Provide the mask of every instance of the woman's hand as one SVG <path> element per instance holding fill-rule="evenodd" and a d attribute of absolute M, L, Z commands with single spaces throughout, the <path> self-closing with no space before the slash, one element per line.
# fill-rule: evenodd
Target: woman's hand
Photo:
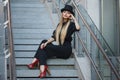
<path fill-rule="evenodd" d="M 74 22 L 77 30 L 80 30 L 80 27 L 76 19 L 73 15 L 74 14 L 69 15 L 71 16 L 70 19 L 72 19 Z"/>
<path fill-rule="evenodd" d="M 75 20 L 75 18 L 72 13 L 70 16 L 70 19 Z"/>
<path fill-rule="evenodd" d="M 46 45 L 54 41 L 54 38 L 49 38 L 51 39 L 47 40 L 47 42 L 41 44 L 40 48 L 42 49 L 46 47 Z"/>
<path fill-rule="evenodd" d="M 46 47 L 47 43 L 46 41 L 46 43 L 42 43 L 40 48 L 42 49 Z"/>

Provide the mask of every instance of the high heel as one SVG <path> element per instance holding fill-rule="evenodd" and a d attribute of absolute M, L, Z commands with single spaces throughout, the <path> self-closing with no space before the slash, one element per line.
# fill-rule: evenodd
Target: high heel
<path fill-rule="evenodd" d="M 31 69 L 35 68 L 36 65 L 38 65 L 39 61 L 37 58 L 33 63 L 27 65 L 28 68 Z"/>
<path fill-rule="evenodd" d="M 45 65 L 44 67 L 44 71 L 40 73 L 41 74 L 37 77 L 42 78 L 46 77 L 46 72 L 50 75 L 51 75 L 50 70 L 49 72 L 48 66 Z"/>

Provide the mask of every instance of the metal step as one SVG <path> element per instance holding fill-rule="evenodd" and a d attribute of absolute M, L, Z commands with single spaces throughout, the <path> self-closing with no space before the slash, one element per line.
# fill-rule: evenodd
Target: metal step
<path fill-rule="evenodd" d="M 35 3 L 39 3 L 40 1 L 40 3 L 44 0 L 11 0 L 12 3 L 33 3 L 31 4 Z"/>
<path fill-rule="evenodd" d="M 30 7 L 35 8 L 44 8 L 45 6 L 43 4 L 39 3 L 31 3 L 33 4 L 27 3 L 14 3 L 16 4 L 11 4 L 11 7 L 17 8 L 21 7 L 19 8 L 32 8 Z"/>
<path fill-rule="evenodd" d="M 52 70 L 76 70 L 73 68 L 76 68 L 72 65 L 49 65 L 49 69 Z M 25 65 L 21 66 L 16 66 L 16 69 L 19 70 L 31 70 Z M 39 70 L 39 67 L 36 67 L 32 70 Z"/>
<path fill-rule="evenodd" d="M 14 41 L 14 45 L 21 45 L 19 46 L 26 45 L 30 45 L 28 46 L 33 45 L 39 45 L 43 39 L 43 38 L 47 40 L 47 38 L 48 40 L 50 36 L 48 37 L 42 37 L 38 39 L 29 38 L 29 39 L 26 38 L 22 39 L 20 38 L 12 40 Z M 6 41 L 6 46 L 8 44 Z M 44 36 L 46 36 L 45 34 Z M 32 37 L 32 36 L 31 35 L 31 37 Z M 6 38 L 6 40 L 7 40 L 7 39 Z"/>
<path fill-rule="evenodd" d="M 33 58 L 33 56 L 34 56 L 36 52 L 35 51 L 33 52 L 29 51 L 31 52 L 24 52 L 20 51 L 22 52 L 18 51 L 20 52 L 15 52 L 15 57 L 18 58 L 27 58 L 25 57 L 29 58 Z"/>
<path fill-rule="evenodd" d="M 71 59 L 48 59 L 47 63 L 49 64 L 47 65 L 74 65 L 74 63 L 75 63 L 73 58 L 69 58 Z M 17 67 L 19 65 L 26 65 L 32 62 L 33 58 L 16 58 L 16 63 Z"/>
<path fill-rule="evenodd" d="M 19 33 L 29 33 L 33 34 L 34 33 L 39 34 L 44 33 L 53 34 L 51 33 L 55 30 L 53 29 L 13 29 L 13 32 L 14 34 Z"/>
<path fill-rule="evenodd" d="M 33 13 L 32 11 L 29 10 L 29 12 L 24 10 L 24 11 L 19 11 L 18 9 L 17 11 L 13 10 L 14 12 L 12 12 L 12 14 L 15 14 L 11 16 L 17 16 L 18 18 L 19 16 L 23 16 L 24 17 L 24 16 L 28 16 L 31 17 L 31 16 L 38 16 L 38 18 L 46 14 L 44 11 L 44 14 L 40 14 L 43 13 L 42 11 L 34 11 Z M 20 15 L 18 16 L 18 15 Z M 33 8 L 34 9 L 34 8 Z M 24 14 L 24 15 L 23 14 Z M 48 16 L 48 15 L 47 16 Z"/>
<path fill-rule="evenodd" d="M 37 78 L 17 78 L 17 80 L 81 80 L 77 78 L 47 78 L 43 79 Z"/>
<path fill-rule="evenodd" d="M 38 45 L 14 45 L 15 48 L 13 49 L 16 51 L 36 51 L 38 47 Z"/>
<path fill-rule="evenodd" d="M 70 78 L 71 76 L 72 78 L 74 77 L 78 77 L 76 70 L 50 70 L 51 74 L 52 75 L 49 75 L 45 76 L 50 78 L 51 77 L 65 77 L 63 78 L 68 77 Z M 32 78 L 33 77 L 38 77 L 38 76 L 40 72 L 39 70 L 17 70 L 17 77 L 25 77 L 23 78 L 27 77 L 31 78 L 30 77 Z"/>
<path fill-rule="evenodd" d="M 47 24 L 42 23 L 38 23 L 34 24 L 32 23 L 26 24 L 28 23 L 21 23 L 23 24 L 19 23 L 16 23 L 12 24 L 12 27 L 15 29 L 54 29 L 52 28 L 56 29 L 54 27 Z"/>
<path fill-rule="evenodd" d="M 21 12 L 21 13 L 25 12 L 30 13 L 30 12 L 35 13 L 42 13 L 46 12 L 47 9 L 45 8 L 31 8 L 33 7 L 27 8 L 23 8 L 20 7 L 16 8 L 12 8 L 11 11 L 14 12 L 18 12 L 16 13 Z"/>
<path fill-rule="evenodd" d="M 20 19 L 22 20 L 18 19 L 20 20 L 16 19 L 11 21 L 14 23 L 18 23 L 22 24 L 25 23 L 30 24 L 28 23 L 39 24 L 37 23 L 41 24 L 45 24 L 47 21 L 47 25 L 48 24 L 52 25 L 50 20 L 46 20 L 45 22 L 45 19 L 41 20 L 43 19 L 38 20 L 30 19 L 32 20 L 28 19 L 30 20 L 27 19 L 23 20 L 25 19 Z M 15 22 L 15 20 L 16 20 L 16 21 Z"/>
<path fill-rule="evenodd" d="M 14 39 L 14 45 L 39 45 L 42 40 L 42 39 L 37 40 L 39 39 Z M 49 37 L 48 36 L 48 38 L 49 38 Z"/>
<path fill-rule="evenodd" d="M 39 20 L 37 19 L 41 20 L 49 17 L 49 16 L 45 14 L 41 14 L 37 13 L 38 14 L 33 13 L 36 15 L 29 15 L 31 14 L 27 15 L 29 14 L 25 15 L 27 13 L 20 13 L 22 14 L 18 13 L 19 14 L 13 13 L 14 14 L 16 15 L 12 15 L 12 19 L 20 19 L 20 20 L 24 19 L 22 20 L 26 19 L 30 19 Z M 23 14 L 24 14 L 24 15 L 23 16 Z"/>
<path fill-rule="evenodd" d="M 32 39 L 30 40 L 35 39 L 42 39 L 49 38 L 53 35 L 51 34 L 46 33 L 38 34 L 32 33 L 34 34 L 26 33 L 22 33 L 20 34 L 16 34 L 12 35 L 14 36 L 14 39 Z"/>

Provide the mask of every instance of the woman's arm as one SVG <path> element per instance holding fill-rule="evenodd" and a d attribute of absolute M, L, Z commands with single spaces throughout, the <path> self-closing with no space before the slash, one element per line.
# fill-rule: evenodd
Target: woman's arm
<path fill-rule="evenodd" d="M 54 38 L 51 37 L 51 38 L 47 40 L 46 44 L 50 43 L 54 41 Z"/>
<path fill-rule="evenodd" d="M 71 18 L 72 18 L 75 24 L 77 30 L 80 30 L 80 27 L 75 17 L 71 14 Z"/>
<path fill-rule="evenodd" d="M 55 39 L 51 37 L 51 38 L 47 40 L 47 42 L 41 44 L 41 48 L 42 50 L 45 46 L 46 47 L 47 44 L 53 42 L 54 40 Z"/>

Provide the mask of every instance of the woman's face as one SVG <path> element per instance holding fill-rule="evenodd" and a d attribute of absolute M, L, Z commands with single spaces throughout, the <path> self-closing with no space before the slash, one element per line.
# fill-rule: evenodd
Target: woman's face
<path fill-rule="evenodd" d="M 71 17 L 71 13 L 68 11 L 63 11 L 62 13 L 62 17 L 65 19 L 69 19 Z"/>

